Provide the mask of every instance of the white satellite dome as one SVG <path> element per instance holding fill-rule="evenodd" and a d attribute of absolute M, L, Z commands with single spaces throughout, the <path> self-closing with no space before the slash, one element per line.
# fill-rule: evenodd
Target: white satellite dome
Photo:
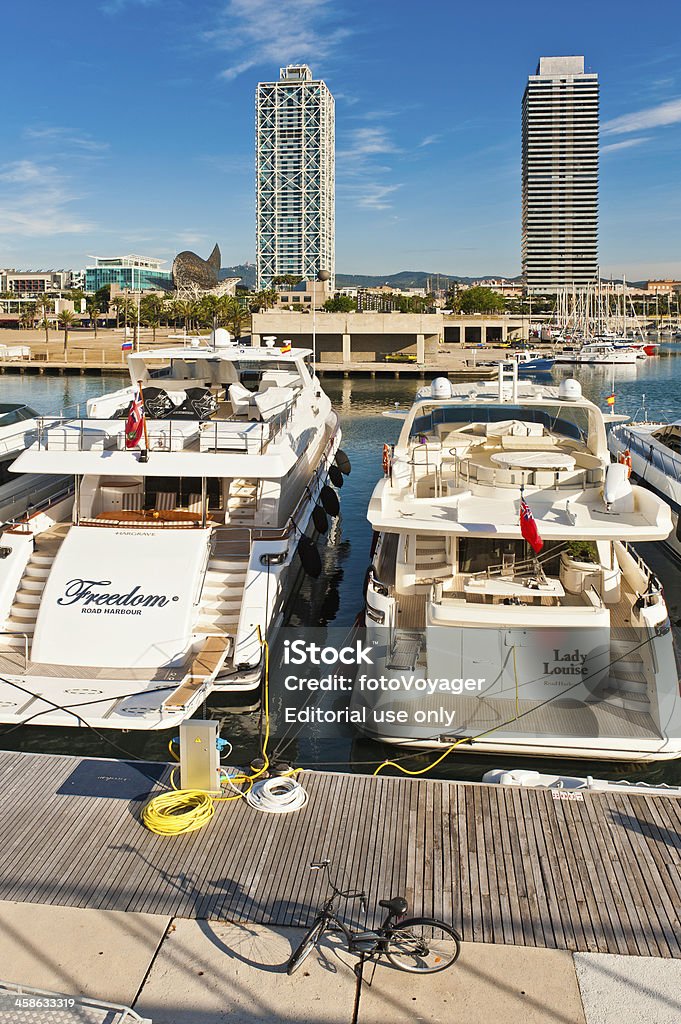
<path fill-rule="evenodd" d="M 452 385 L 448 378 L 444 377 L 436 377 L 431 384 L 431 397 L 443 399 L 452 397 Z"/>
<path fill-rule="evenodd" d="M 582 389 L 580 384 L 576 379 L 570 378 L 563 379 L 559 386 L 559 398 L 566 401 L 577 401 L 582 398 Z"/>
<path fill-rule="evenodd" d="M 213 345 L 217 348 L 230 346 L 232 343 L 231 335 L 225 328 L 219 327 L 213 331 Z"/>

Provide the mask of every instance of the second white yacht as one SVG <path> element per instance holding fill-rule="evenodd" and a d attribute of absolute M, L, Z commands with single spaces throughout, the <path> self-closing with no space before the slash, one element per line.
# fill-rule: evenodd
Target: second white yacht
<path fill-rule="evenodd" d="M 513 367 L 509 378 L 502 365 L 498 382 L 456 385 L 441 377 L 419 392 L 413 408 L 401 415 L 406 419 L 394 451 L 385 447 L 384 476 L 373 492 L 368 513 L 375 539 L 365 604 L 368 645 L 384 655 L 376 681 L 357 676 L 352 702 L 363 719 L 362 730 L 377 739 L 406 746 L 474 752 L 627 760 L 651 760 L 681 757 L 681 698 L 668 611 L 658 582 L 630 545 L 635 541 L 665 539 L 672 527 L 669 506 L 656 495 L 630 482 L 625 464 L 610 464 L 603 413 L 583 396 L 578 381 L 567 379 L 557 387 L 520 382 Z"/>

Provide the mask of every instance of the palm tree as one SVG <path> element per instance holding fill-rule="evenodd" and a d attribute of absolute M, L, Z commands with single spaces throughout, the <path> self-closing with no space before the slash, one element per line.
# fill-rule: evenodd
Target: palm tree
<path fill-rule="evenodd" d="M 95 338 L 97 337 L 98 319 L 98 314 L 102 311 L 96 296 L 92 296 L 87 300 L 86 307 L 91 321 L 93 325 Z"/>
<path fill-rule="evenodd" d="M 225 296 L 221 300 L 220 320 L 228 329 L 235 339 L 240 339 L 243 327 L 250 323 L 251 317 L 250 313 L 245 309 L 235 297 L 231 296 Z"/>
<path fill-rule="evenodd" d="M 39 296 L 37 303 L 37 307 L 41 314 L 41 326 L 43 326 L 45 330 L 46 343 L 49 343 L 49 328 L 48 313 L 53 312 L 53 302 L 45 293 Z"/>
<path fill-rule="evenodd" d="M 64 331 L 63 357 L 66 362 L 68 339 L 68 334 L 69 328 L 73 326 L 77 321 L 77 318 L 73 312 L 69 310 L 63 310 L 58 317 L 58 327 Z"/>
<path fill-rule="evenodd" d="M 275 306 L 278 299 L 277 291 L 270 289 L 260 291 L 249 297 L 249 307 L 252 312 L 258 312 L 261 310 L 266 310 Z"/>
<path fill-rule="evenodd" d="M 21 314 L 20 321 L 21 326 L 28 328 L 32 328 L 35 324 L 37 307 L 35 302 L 31 302 L 25 307 L 23 313 Z"/>
<path fill-rule="evenodd" d="M 158 295 L 149 295 L 141 299 L 140 306 L 140 317 L 143 324 L 152 328 L 152 339 L 155 343 L 156 337 L 156 329 L 160 326 L 163 309 L 163 301 Z"/>

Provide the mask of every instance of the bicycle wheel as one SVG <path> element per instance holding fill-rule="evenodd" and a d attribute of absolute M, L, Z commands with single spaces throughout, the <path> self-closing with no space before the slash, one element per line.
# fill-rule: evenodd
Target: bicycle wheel
<path fill-rule="evenodd" d="M 394 966 L 403 971 L 414 973 L 433 973 L 444 970 L 455 963 L 460 953 L 460 938 L 452 927 L 437 920 L 425 918 L 412 918 L 403 921 L 389 932 L 385 950 L 388 958 Z"/>
<path fill-rule="evenodd" d="M 291 956 L 287 964 L 287 974 L 292 975 L 304 961 L 315 946 L 321 936 L 324 929 L 324 921 L 318 920 L 306 934 L 300 944 Z"/>

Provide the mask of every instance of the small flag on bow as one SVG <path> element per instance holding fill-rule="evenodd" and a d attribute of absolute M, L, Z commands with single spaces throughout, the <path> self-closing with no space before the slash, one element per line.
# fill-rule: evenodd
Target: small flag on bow
<path fill-rule="evenodd" d="M 139 391 L 136 391 L 132 403 L 125 425 L 125 445 L 126 449 L 134 448 L 138 445 L 144 431 L 144 411 L 142 399 Z"/>
<path fill-rule="evenodd" d="M 530 508 L 523 498 L 521 498 L 520 509 L 520 527 L 521 533 L 526 542 L 531 546 L 536 555 L 543 549 L 543 541 L 539 534 L 535 520 Z"/>
<path fill-rule="evenodd" d="M 615 396 L 614 392 L 612 393 L 606 397 L 606 402 L 608 406 L 613 407 L 615 403 Z"/>

